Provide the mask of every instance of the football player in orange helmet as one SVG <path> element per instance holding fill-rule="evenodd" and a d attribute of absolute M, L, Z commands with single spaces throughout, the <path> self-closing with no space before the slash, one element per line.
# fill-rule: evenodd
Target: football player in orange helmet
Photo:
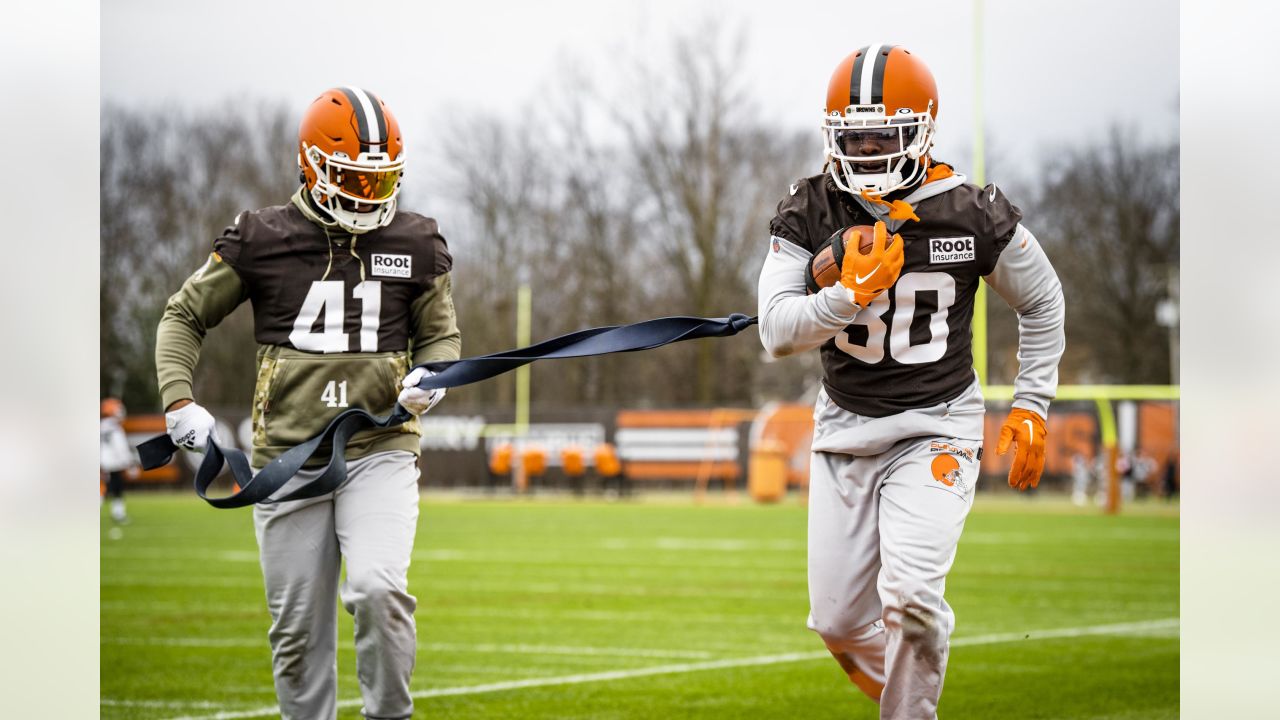
<path fill-rule="evenodd" d="M 404 165 L 404 149 L 397 120 L 377 94 L 359 88 L 341 87 L 323 91 L 303 113 L 296 150 L 302 184 L 286 203 L 241 213 L 213 243 L 213 253 L 169 300 L 156 337 L 157 372 L 170 438 L 188 451 L 203 452 L 214 430 L 214 417 L 193 400 L 193 376 L 205 333 L 246 300 L 252 303 L 258 374 L 252 406 L 252 465 L 259 469 L 299 442 L 318 433 L 349 406 L 386 416 L 399 404 L 415 415 L 429 411 L 445 394 L 415 387 L 424 370 L 408 370 L 426 362 L 457 359 L 461 345 L 451 293 L 451 256 L 435 219 L 396 206 Z M 347 481 L 335 493 L 308 499 L 255 505 L 254 522 L 267 598 L 274 675 L 281 716 L 288 719 L 332 720 L 337 714 L 337 623 L 335 596 L 355 619 L 355 649 L 360 689 L 367 717 L 407 718 L 414 714 L 410 683 L 416 657 L 415 601 L 406 578 L 417 525 L 420 427 L 415 419 L 397 428 L 364 430 L 353 435 L 346 448 Z M 321 469 L 306 467 L 296 477 L 313 480 Z"/>
<path fill-rule="evenodd" d="M 318 210 L 347 232 L 362 233 L 387 225 L 393 220 L 404 167 L 404 151 L 399 124 L 387 105 L 373 93 L 355 87 L 343 87 L 326 90 L 308 108 L 299 126 L 298 164 L 307 195 Z"/>
<path fill-rule="evenodd" d="M 938 110 L 938 92 L 931 72 L 918 57 L 902 47 L 884 45 L 864 48 L 846 57 L 835 70 L 829 83 L 823 125 L 824 149 L 832 179 L 838 188 L 849 193 L 866 193 L 881 196 L 920 183 L 928 167 L 928 155 L 935 139 L 935 122 Z"/>
<path fill-rule="evenodd" d="M 1000 454 L 1017 445 L 1010 485 L 1020 490 L 1036 486 L 1043 466 L 1047 409 L 1057 387 L 1057 365 L 1064 346 L 1064 302 L 1056 273 L 1015 207 L 993 184 L 981 189 L 931 155 L 940 105 L 936 84 L 923 59 L 899 45 L 868 45 L 840 61 L 830 80 L 822 120 L 826 167 L 823 173 L 796 181 L 778 206 L 759 286 L 760 338 L 776 358 L 820 347 L 824 376 L 816 407 L 808 514 L 810 611 L 809 622 L 854 684 L 879 703 L 881 718 L 935 718 L 955 618 L 942 592 L 976 488 L 982 451 L 985 405 L 973 366 L 970 326 L 979 282 L 986 282 L 1019 313 L 1019 365 L 1013 409 L 996 449 Z M 805 282 L 812 259 L 827 240 L 854 226 L 871 225 L 876 239 L 867 253 L 845 252 L 838 282 L 808 295 Z"/>
<path fill-rule="evenodd" d="M 107 478 L 104 498 L 111 497 L 110 515 L 113 521 L 120 524 L 128 523 L 124 495 L 124 484 L 126 476 L 132 479 L 137 477 L 138 461 L 123 429 L 122 424 L 126 416 L 125 406 L 118 398 L 108 397 L 101 400 L 100 407 L 100 468 Z"/>

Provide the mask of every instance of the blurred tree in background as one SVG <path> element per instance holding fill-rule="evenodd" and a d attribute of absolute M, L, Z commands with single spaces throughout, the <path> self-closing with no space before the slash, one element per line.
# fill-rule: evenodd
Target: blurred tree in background
<path fill-rule="evenodd" d="M 745 77 L 732 71 L 747 49 L 738 34 L 708 25 L 638 57 L 619 56 L 611 68 L 566 60 L 536 104 L 492 115 L 466 115 L 419 138 L 409 127 L 410 144 L 438 144 L 443 167 L 409 164 L 403 205 L 438 218 L 455 259 L 454 287 L 465 356 L 514 346 L 517 290 L 523 280 L 533 288 L 533 341 L 590 326 L 626 323 L 663 315 L 719 316 L 756 310 L 756 279 L 767 250 L 769 220 L 791 181 L 820 171 L 820 134 L 776 128 Z M 214 238 L 243 210 L 285 203 L 297 185 L 295 152 L 297 108 L 261 105 L 235 116 L 103 108 L 101 145 L 101 387 L 140 412 L 159 410 L 153 356 L 155 328 L 168 296 L 204 262 Z M 1119 129 L 1101 141 L 1056 154 L 1012 195 L 1061 274 L 1068 306 L 1068 350 L 1062 366 L 1062 382 L 1166 383 L 1169 377 L 1168 330 L 1155 323 L 1155 305 L 1166 296 L 1178 261 L 1178 146 L 1139 144 Z M 732 340 L 703 340 L 649 352 L 533 365 L 534 408 L 754 405 L 809 395 L 821 372 L 817 352 L 770 364 L 752 331 Z M 255 373 L 251 317 L 244 306 L 208 334 L 195 389 L 203 404 L 247 408 Z M 992 382 L 1010 383 L 1016 371 L 1016 317 L 994 293 L 989 304 Z M 502 410 L 513 405 L 513 375 L 450 391 L 453 412 Z M 420 209 L 412 203 L 432 186 L 444 202 Z M 630 77 L 624 87 L 603 78 Z"/>
<path fill-rule="evenodd" d="M 1157 323 L 1157 305 L 1167 299 L 1176 300 L 1179 256 L 1179 148 L 1177 142 L 1142 142 L 1138 133 L 1117 127 L 1095 142 L 1050 155 L 1025 202 L 1021 203 L 1025 223 L 1042 244 L 1062 279 L 1067 311 L 1067 347 L 1060 370 L 1061 383 L 1100 384 L 1171 384 L 1171 329 Z M 991 374 L 993 383 L 1011 383 L 1016 373 L 1016 316 L 994 293 L 989 301 Z"/>
<path fill-rule="evenodd" d="M 154 363 L 155 332 L 167 299 L 207 258 L 215 238 L 242 210 L 286 202 L 296 183 L 296 120 L 291 110 L 262 104 L 237 114 L 207 115 L 174 111 L 133 111 L 113 106 L 104 107 L 101 115 L 100 264 L 100 373 L 102 393 L 119 396 L 136 412 L 160 410 Z M 196 394 L 214 404 L 248 405 L 255 374 L 252 320 L 246 304 L 207 336 L 196 376 Z"/>
<path fill-rule="evenodd" d="M 593 325 L 618 324 L 661 315 L 719 316 L 754 311 L 756 276 L 765 254 L 768 221 L 784 187 L 816 162 L 817 140 L 768 128 L 763 107 L 749 94 L 749 79 L 731 72 L 746 49 L 736 35 L 710 26 L 674 40 L 666 57 L 620 58 L 617 67 L 601 68 L 601 76 L 634 78 L 623 88 L 603 81 L 582 64 L 564 63 L 556 74 L 559 81 L 533 106 L 504 117 L 471 118 L 450 128 L 445 142 L 450 165 L 458 177 L 447 186 L 468 212 L 466 237 L 455 245 L 460 258 L 455 284 L 467 355 L 510 347 L 518 278 L 527 278 L 533 288 L 536 337 L 546 337 Z M 752 332 L 738 341 L 682 344 L 647 353 L 533 366 L 534 401 L 540 404 L 710 405 L 752 403 L 761 349 Z M 509 401 L 514 380 L 508 378 L 458 392 L 456 401 L 488 405 Z M 682 73 L 663 72 L 670 59 Z"/>

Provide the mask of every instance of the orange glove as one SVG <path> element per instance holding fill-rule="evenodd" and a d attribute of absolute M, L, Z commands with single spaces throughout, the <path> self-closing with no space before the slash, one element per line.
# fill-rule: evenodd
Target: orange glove
<path fill-rule="evenodd" d="M 877 296 L 897 282 L 904 260 L 902 237 L 896 233 L 888 239 L 886 224 L 882 221 L 875 223 L 872 248 L 868 254 L 863 254 L 854 242 L 847 245 L 842 264 L 840 283 L 851 292 L 855 302 L 861 307 L 867 307 Z"/>
<path fill-rule="evenodd" d="M 1003 455 L 1009 450 L 1011 443 L 1016 443 L 1016 449 L 1008 480 L 1009 486 L 1021 491 L 1037 486 L 1043 470 L 1045 455 L 1045 443 L 1047 432 L 1044 419 L 1035 412 L 1015 407 L 1010 413 L 1000 431 L 996 454 Z"/>

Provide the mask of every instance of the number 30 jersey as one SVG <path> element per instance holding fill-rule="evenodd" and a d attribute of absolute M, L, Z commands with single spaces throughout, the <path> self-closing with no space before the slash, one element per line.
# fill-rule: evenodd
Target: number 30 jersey
<path fill-rule="evenodd" d="M 846 410 L 865 417 L 882 417 L 954 400 L 975 382 L 970 338 L 974 299 L 981 278 L 991 273 L 1016 230 L 1022 214 L 994 185 L 978 189 L 947 169 L 907 197 L 920 221 L 887 222 L 904 240 L 904 263 L 897 283 L 856 315 L 853 321 L 821 345 L 825 389 L 834 403 Z M 873 225 L 879 218 L 849 193 L 838 190 L 825 173 L 797 182 L 780 204 L 770 226 L 774 253 L 794 251 L 778 244 L 786 241 L 811 256 L 831 235 L 851 225 Z"/>

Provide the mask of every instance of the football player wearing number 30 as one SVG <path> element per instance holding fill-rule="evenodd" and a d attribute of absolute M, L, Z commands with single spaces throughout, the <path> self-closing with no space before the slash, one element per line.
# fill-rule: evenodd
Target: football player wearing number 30
<path fill-rule="evenodd" d="M 984 402 L 972 362 L 970 326 L 978 283 L 983 280 L 1019 313 L 1019 362 L 1013 410 L 1000 436 L 999 453 L 1016 444 L 1017 456 L 1008 482 L 1020 490 L 1036 486 L 1042 466 L 1048 404 L 1056 394 L 1058 362 L 1064 347 L 1064 302 L 1057 276 L 1036 239 L 1020 224 L 1021 213 L 993 184 L 981 189 L 930 155 L 939 105 L 934 78 L 920 58 L 900 46 L 869 45 L 843 59 L 831 78 L 823 120 L 826 172 L 793 183 L 770 224 L 771 240 L 759 283 L 760 335 L 765 348 L 776 358 L 820 347 L 824 376 L 815 411 L 808 521 L 809 628 L 817 632 L 853 684 L 879 703 L 881 718 L 934 719 L 943 684 L 954 617 L 942 593 L 974 495 L 983 438 Z M 828 238 L 848 227 L 874 225 L 876 240 L 865 256 L 853 242 L 844 254 L 840 281 L 806 296 L 809 261 Z"/>
<path fill-rule="evenodd" d="M 313 101 L 301 120 L 297 153 L 301 185 L 287 204 L 241 213 L 214 242 L 211 256 L 170 299 L 158 329 L 156 354 L 159 383 L 172 439 L 192 451 L 204 451 L 213 425 L 212 416 L 192 401 L 193 374 L 205 332 L 247 299 L 251 302 L 257 343 L 257 383 L 252 407 L 253 465 L 259 469 L 287 449 L 319 433 L 340 411 L 353 406 L 384 416 L 399 402 L 416 415 L 429 410 L 445 393 L 411 387 L 423 371 L 408 376 L 411 365 L 459 358 L 460 344 L 450 287 L 451 258 L 435 220 L 396 208 L 405 159 L 399 125 L 385 103 L 371 92 L 344 86 L 326 91 Z M 348 481 L 331 495 L 254 507 L 254 521 L 267 598 L 275 687 L 283 719 L 330 720 L 336 717 L 337 599 L 354 618 L 357 672 L 366 718 L 409 718 L 414 710 L 409 688 L 416 657 L 415 598 L 407 592 L 407 574 L 418 517 L 419 422 L 415 419 L 400 427 L 359 432 L 347 444 Z M 319 472 L 308 466 L 281 490 L 282 495 Z M 322 447 L 312 462 L 323 464 L 329 453 Z M 346 578 L 339 588 L 340 566 L 345 560 Z"/>

